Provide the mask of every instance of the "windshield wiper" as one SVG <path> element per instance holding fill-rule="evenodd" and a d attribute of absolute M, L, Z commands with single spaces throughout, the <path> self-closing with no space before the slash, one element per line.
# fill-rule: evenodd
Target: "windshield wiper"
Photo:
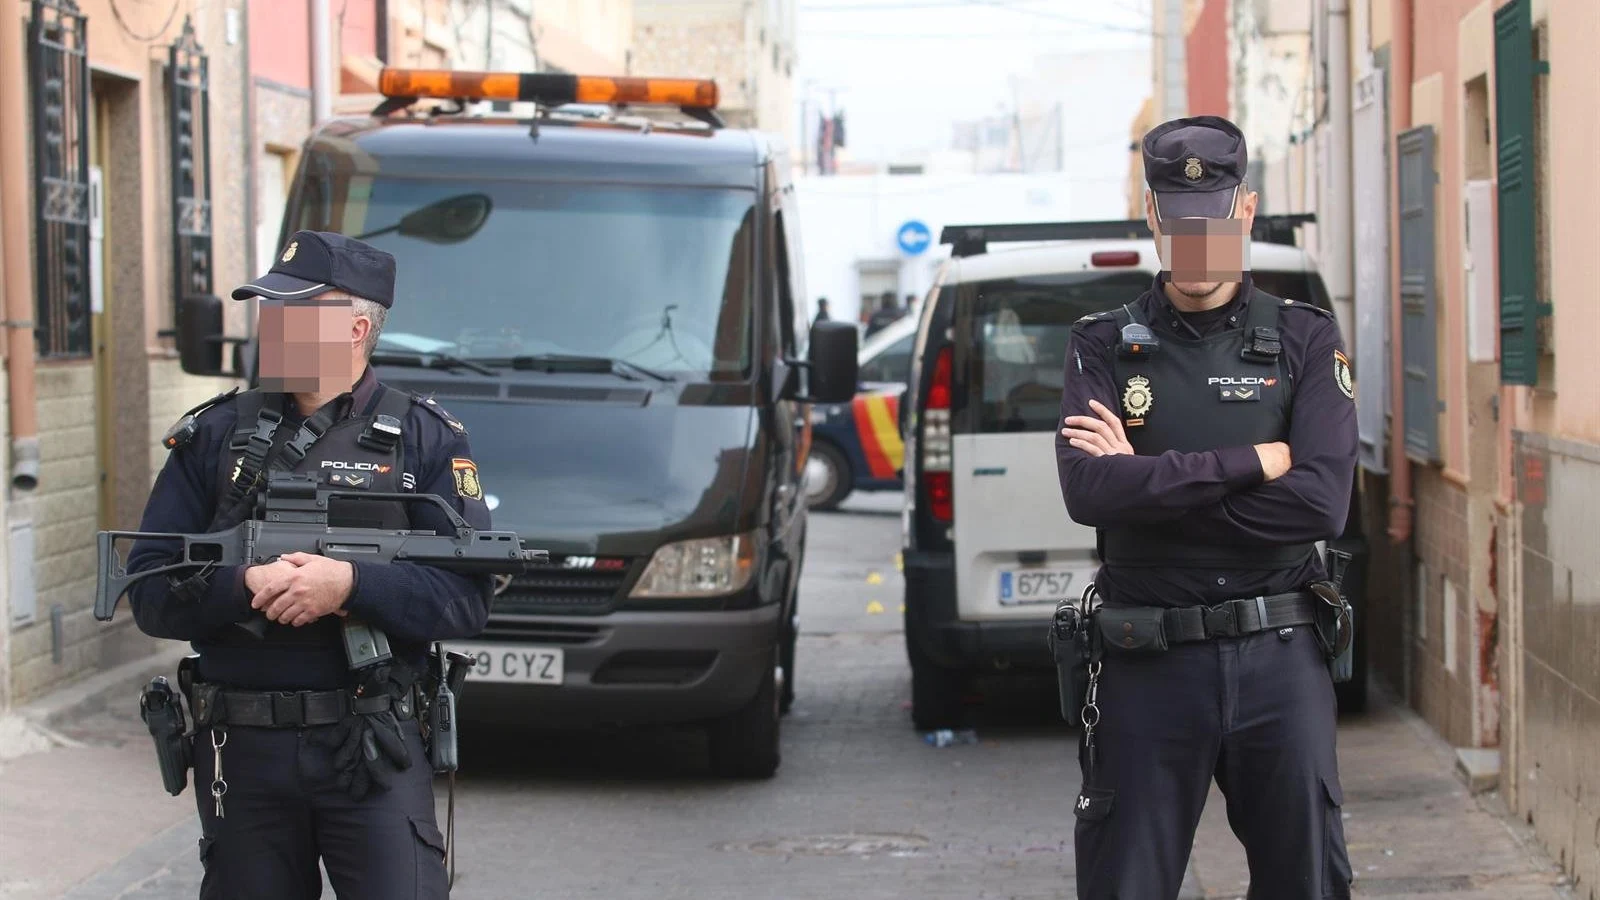
<path fill-rule="evenodd" d="M 512 357 L 507 361 L 514 369 L 525 370 L 564 371 L 610 373 L 632 380 L 637 380 L 640 374 L 661 382 L 672 382 L 671 377 L 625 360 L 599 356 L 556 354 L 539 354 Z"/>
<path fill-rule="evenodd" d="M 398 353 L 386 351 L 373 353 L 370 361 L 377 364 L 384 364 L 452 370 L 457 369 L 466 369 L 482 375 L 496 375 L 495 370 L 481 363 L 447 354 L 427 353 Z"/>

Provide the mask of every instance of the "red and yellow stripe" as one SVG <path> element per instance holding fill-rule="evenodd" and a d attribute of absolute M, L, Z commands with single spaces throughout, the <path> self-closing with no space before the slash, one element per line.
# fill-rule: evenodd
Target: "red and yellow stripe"
<path fill-rule="evenodd" d="M 852 412 L 857 434 L 867 462 L 870 476 L 876 479 L 892 479 L 903 466 L 904 446 L 897 425 L 899 396 L 894 394 L 870 394 L 855 397 L 852 403 Z"/>

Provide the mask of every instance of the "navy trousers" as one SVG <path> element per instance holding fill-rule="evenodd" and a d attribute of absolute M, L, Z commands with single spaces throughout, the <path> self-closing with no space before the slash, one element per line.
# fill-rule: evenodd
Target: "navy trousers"
<path fill-rule="evenodd" d="M 355 801 L 335 783 L 330 749 L 320 743 L 331 726 L 275 729 L 228 727 L 222 760 L 226 789 L 223 818 L 217 817 L 210 790 L 213 768 L 211 732 L 201 728 L 194 742 L 194 786 L 203 829 L 199 853 L 205 870 L 200 896 L 204 900 L 314 900 L 322 894 L 321 860 L 339 900 L 443 900 L 449 894 L 442 837 L 436 823 L 431 771 L 415 720 L 401 722 L 413 762 L 409 769 L 396 775 L 392 788 Z"/>
<path fill-rule="evenodd" d="M 1177 897 L 1212 778 L 1226 798 L 1229 824 L 1245 848 L 1250 871 L 1249 900 L 1343 900 L 1350 897 L 1351 874 L 1341 821 L 1342 792 L 1337 772 L 1335 696 L 1320 648 L 1308 625 L 1239 638 L 1178 645 L 1161 654 L 1145 656 L 1106 655 L 1097 697 L 1102 718 L 1095 732 L 1097 752 L 1092 772 L 1080 741 L 1080 764 L 1085 767 L 1083 788 L 1074 806 L 1078 900 L 1173 900 Z"/>

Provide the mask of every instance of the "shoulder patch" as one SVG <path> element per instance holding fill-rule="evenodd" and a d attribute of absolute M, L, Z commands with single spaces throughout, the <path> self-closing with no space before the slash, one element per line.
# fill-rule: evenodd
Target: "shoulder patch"
<path fill-rule="evenodd" d="M 1084 324 L 1101 320 L 1106 318 L 1111 314 L 1108 312 L 1097 312 L 1088 314 L 1083 316 L 1077 320 L 1077 324 Z"/>
<path fill-rule="evenodd" d="M 437 404 L 431 396 L 426 396 L 413 392 L 408 392 L 415 405 L 434 415 L 442 421 L 454 432 L 461 435 L 467 435 L 467 430 L 461 422 L 441 406 Z"/>

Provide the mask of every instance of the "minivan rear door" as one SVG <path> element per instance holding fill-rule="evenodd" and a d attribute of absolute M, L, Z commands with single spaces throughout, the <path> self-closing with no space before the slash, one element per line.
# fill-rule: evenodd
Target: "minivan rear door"
<path fill-rule="evenodd" d="M 953 469 L 955 558 L 959 617 L 964 620 L 1046 617 L 1058 600 L 1079 595 L 1096 570 L 1094 530 L 1070 521 L 1061 498 L 1054 449 L 1071 327 L 1082 316 L 1128 303 L 1149 287 L 1153 274 L 1132 268 L 1091 270 L 967 283 L 958 287 L 953 332 Z"/>

